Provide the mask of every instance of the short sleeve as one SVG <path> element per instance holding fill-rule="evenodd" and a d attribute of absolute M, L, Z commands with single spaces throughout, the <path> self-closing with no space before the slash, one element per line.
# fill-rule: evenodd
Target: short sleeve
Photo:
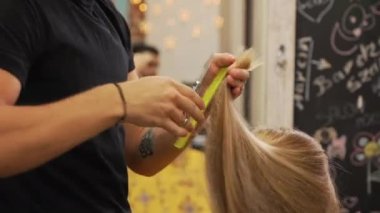
<path fill-rule="evenodd" d="M 118 27 L 116 26 L 124 47 L 127 53 L 128 57 L 128 61 L 129 67 L 128 72 L 134 71 L 135 67 L 133 56 L 132 46 L 131 41 L 131 33 L 128 25 L 125 19 L 122 14 L 120 14 L 114 5 L 114 4 L 109 1 L 109 0 L 104 1 L 107 3 L 116 18 Z"/>
<path fill-rule="evenodd" d="M 121 14 L 119 14 L 119 18 L 120 20 L 121 26 L 120 26 L 122 30 L 121 36 L 123 41 L 123 44 L 127 53 L 128 57 L 129 70 L 127 71 L 129 72 L 133 71 L 135 68 L 133 53 L 132 49 L 131 38 L 131 33 L 128 25 L 124 18 Z"/>
<path fill-rule="evenodd" d="M 131 39 L 131 35 L 129 27 L 127 23 L 124 18 L 120 15 L 122 18 L 122 26 L 124 33 L 122 34 L 122 38 L 124 45 L 126 51 L 128 56 L 128 61 L 129 67 L 128 72 L 130 72 L 134 70 L 135 68 L 133 52 L 132 47 Z"/>
<path fill-rule="evenodd" d="M 37 55 L 41 52 L 44 41 L 45 42 L 41 16 L 38 11 L 36 3 L 31 0 L 1 0 L 0 3 L 0 68 L 7 70 L 13 75 L 20 80 L 21 84 L 25 85 L 29 70 Z"/>
<path fill-rule="evenodd" d="M 135 69 L 134 58 L 132 48 L 131 42 L 130 31 L 128 26 L 126 22 L 125 21 L 125 25 L 127 29 L 129 37 L 128 48 L 127 48 L 129 64 L 129 72 L 134 70 Z"/>
<path fill-rule="evenodd" d="M 128 54 L 128 59 L 129 69 L 128 71 L 130 72 L 134 70 L 135 68 L 135 63 L 133 59 L 133 54 L 131 40 L 131 32 L 128 25 L 126 21 L 124 20 L 123 24 L 124 22 L 125 29 L 127 32 L 126 38 L 124 38 L 128 41 L 127 44 L 127 49 L 126 47 Z"/>

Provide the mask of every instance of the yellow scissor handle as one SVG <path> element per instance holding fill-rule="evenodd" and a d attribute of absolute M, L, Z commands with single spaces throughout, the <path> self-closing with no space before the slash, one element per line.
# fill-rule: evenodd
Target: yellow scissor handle
<path fill-rule="evenodd" d="M 219 88 L 221 86 L 223 81 L 226 77 L 228 73 L 228 68 L 221 68 L 217 73 L 216 77 L 215 77 L 211 83 L 207 88 L 204 93 L 202 97 L 203 102 L 204 101 L 206 109 L 208 108 L 212 100 Z M 252 48 L 249 49 L 243 52 L 243 54 L 238 57 L 235 63 L 235 67 L 243 69 L 248 69 L 250 68 L 254 52 Z M 188 135 L 184 137 L 180 137 L 174 144 L 175 147 L 179 149 L 183 149 L 187 144 L 191 136 L 191 132 Z M 192 118 L 190 118 L 191 125 L 195 127 L 197 126 L 197 122 Z"/>
<path fill-rule="evenodd" d="M 214 79 L 210 85 L 206 90 L 202 98 L 202 99 L 205 104 L 206 109 L 207 109 L 217 91 L 219 87 L 222 83 L 226 76 L 227 76 L 228 70 L 227 68 L 222 68 Z M 174 146 L 179 149 L 181 149 L 185 147 L 191 135 L 192 134 L 188 134 L 187 136 L 179 138 L 175 143 Z M 191 125 L 195 127 L 197 124 L 197 122 L 192 118 L 190 118 Z"/>

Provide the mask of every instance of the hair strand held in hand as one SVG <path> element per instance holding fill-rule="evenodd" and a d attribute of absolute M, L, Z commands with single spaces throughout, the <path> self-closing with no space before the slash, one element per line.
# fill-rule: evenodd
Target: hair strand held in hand
<path fill-rule="evenodd" d="M 275 130 L 269 129 L 261 129 L 251 132 L 244 120 L 233 106 L 230 92 L 224 83 L 219 90 L 211 107 L 211 120 L 208 129 L 208 140 L 206 149 L 207 173 L 213 212 L 218 213 L 323 213 L 339 213 L 339 203 L 334 186 L 329 173 L 328 160 L 321 146 L 306 134 L 293 130 L 279 129 Z"/>

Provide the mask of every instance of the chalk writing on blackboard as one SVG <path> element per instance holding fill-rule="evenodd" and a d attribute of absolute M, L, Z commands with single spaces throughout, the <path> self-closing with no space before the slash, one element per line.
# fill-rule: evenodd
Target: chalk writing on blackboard
<path fill-rule="evenodd" d="M 362 88 L 363 85 L 371 81 L 380 71 L 380 59 L 377 59 L 377 60 L 370 64 L 369 67 L 366 68 L 359 71 L 357 75 L 351 76 L 346 85 L 349 92 L 354 93 L 361 88 Z"/>
<path fill-rule="evenodd" d="M 316 59 L 313 58 L 314 48 L 314 42 L 313 38 L 309 37 L 303 37 L 298 40 L 298 48 L 296 66 L 297 67 L 296 74 L 295 96 L 294 97 L 295 101 L 295 105 L 299 110 L 303 110 L 303 106 L 305 101 L 310 101 L 312 70 L 315 67 L 316 70 L 323 71 L 330 70 L 332 67 L 331 63 L 324 58 Z"/>
<path fill-rule="evenodd" d="M 312 64 L 316 66 L 316 69 L 322 71 L 326 70 L 330 70 L 332 67 L 331 65 L 326 59 L 322 58 L 318 60 L 312 60 Z"/>
<path fill-rule="evenodd" d="M 373 82 L 371 86 L 373 94 L 378 95 L 376 96 L 380 97 L 380 77 L 376 77 L 378 78 Z"/>
<path fill-rule="evenodd" d="M 297 67 L 296 74 L 295 95 L 294 97 L 295 101 L 295 105 L 299 110 L 303 110 L 304 106 L 304 101 L 308 101 L 310 97 L 310 88 L 311 68 L 311 64 L 314 47 L 314 40 L 310 37 L 303 37 L 298 40 L 298 49 L 296 65 Z"/>
<path fill-rule="evenodd" d="M 365 32 L 373 29 L 376 25 L 376 21 L 374 16 L 372 13 L 368 13 L 362 5 L 358 4 L 352 4 L 345 12 L 340 22 L 336 22 L 332 31 L 331 36 L 331 46 L 334 52 L 342 56 L 348 56 L 353 54 L 359 47 L 357 43 L 365 33 Z"/>
<path fill-rule="evenodd" d="M 298 0 L 297 4 L 298 11 L 300 14 L 311 22 L 320 23 L 321 21 L 325 16 L 332 8 L 334 4 L 334 0 Z"/>
<path fill-rule="evenodd" d="M 372 191 L 372 182 L 380 182 L 380 134 L 376 134 L 374 135 L 370 133 L 366 132 L 360 132 L 354 137 L 353 144 L 354 150 L 350 157 L 350 161 L 353 165 L 358 167 L 365 166 L 367 167 L 367 194 L 371 195 Z M 372 167 L 377 169 L 372 173 Z"/>
<path fill-rule="evenodd" d="M 380 184 L 380 46 L 380 0 L 337 0 L 333 1 L 323 0 L 297 0 L 297 18 L 295 76 L 295 126 L 315 137 L 321 144 L 332 161 L 344 170 L 330 168 L 337 179 L 336 184 L 341 195 L 343 212 L 375 212 L 380 210 L 379 196 Z"/>
<path fill-rule="evenodd" d="M 345 103 L 345 104 L 329 106 L 326 111 L 319 112 L 315 116 L 315 120 L 323 122 L 323 126 L 328 126 L 337 122 L 351 119 L 355 119 L 354 126 L 359 129 L 380 125 L 380 112 L 368 113 L 363 112 L 358 106 L 352 103 Z"/>
<path fill-rule="evenodd" d="M 355 119 L 355 126 L 359 129 L 361 129 L 369 127 L 376 126 L 380 125 L 380 113 L 378 112 L 374 112 L 376 113 L 365 113 L 363 114 L 359 117 Z"/>
<path fill-rule="evenodd" d="M 360 89 L 366 84 L 370 82 L 379 74 L 380 70 L 380 36 L 377 41 L 373 41 L 366 44 L 358 44 L 358 48 L 359 52 L 346 62 L 342 69 L 334 72 L 333 74 L 328 76 L 323 73 L 316 77 L 314 79 L 312 84 L 317 88 L 316 96 L 320 97 L 324 95 L 331 89 L 336 85 L 342 82 L 346 82 L 346 88 L 349 92 L 354 93 Z M 357 71 L 352 75 L 351 73 L 353 68 Z"/>
<path fill-rule="evenodd" d="M 339 105 L 332 105 L 327 108 L 327 110 L 316 114 L 315 119 L 319 121 L 323 122 L 323 126 L 327 126 L 332 124 L 338 121 L 346 120 L 354 118 L 359 114 L 361 113 L 360 111 L 355 104 L 349 102 Z"/>
<path fill-rule="evenodd" d="M 358 97 L 356 103 L 358 110 L 362 113 L 366 112 L 365 111 L 365 101 L 362 95 L 358 95 L 360 96 Z"/>

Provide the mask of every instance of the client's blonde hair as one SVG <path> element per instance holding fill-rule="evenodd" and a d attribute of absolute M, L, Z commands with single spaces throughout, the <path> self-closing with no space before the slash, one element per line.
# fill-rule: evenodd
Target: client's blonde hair
<path fill-rule="evenodd" d="M 333 184 L 329 174 L 328 159 L 320 145 L 307 135 L 299 131 L 280 129 L 261 129 L 251 132 L 244 120 L 239 114 L 232 104 L 230 92 L 224 82 L 216 96 L 210 111 L 211 120 L 208 130 L 208 140 L 206 149 L 207 173 L 211 196 L 213 212 L 218 213 L 311 213 L 332 213 L 339 212 L 339 204 Z"/>

